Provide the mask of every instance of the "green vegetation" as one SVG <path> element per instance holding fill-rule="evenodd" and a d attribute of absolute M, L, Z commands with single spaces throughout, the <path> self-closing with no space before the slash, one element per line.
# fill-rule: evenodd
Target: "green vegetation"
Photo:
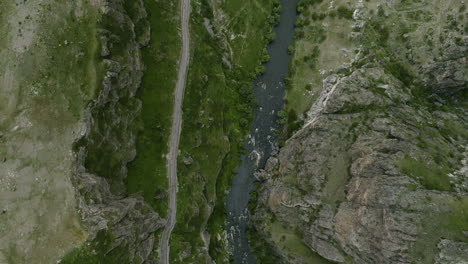
<path fill-rule="evenodd" d="M 347 157 L 344 151 L 337 150 L 337 156 L 332 158 L 329 164 L 330 171 L 327 175 L 327 180 L 323 189 L 323 193 L 327 195 L 324 196 L 324 201 L 333 207 L 337 205 L 346 200 L 345 190 L 347 185 L 350 178 L 349 172 L 349 168 L 351 165 L 350 157 Z"/>
<path fill-rule="evenodd" d="M 329 262 L 316 253 L 312 251 L 305 245 L 301 234 L 290 228 L 277 222 L 274 215 L 272 215 L 271 219 L 258 219 L 252 221 L 259 221 L 263 222 L 255 225 L 250 225 L 247 231 L 247 235 L 249 239 L 250 247 L 258 263 L 267 264 L 282 264 L 294 258 L 300 258 L 304 263 L 319 264 L 329 264 Z M 254 190 L 251 194 L 251 199 L 248 206 L 251 213 L 252 214 L 254 210 L 259 210 L 259 208 L 254 208 L 258 205 L 257 194 Z M 269 241 L 270 240 L 286 254 L 287 259 L 285 260 Z M 259 232 L 256 228 L 256 226 L 260 226 L 267 222 L 265 230 Z M 256 182 L 256 189 L 259 187 L 260 183 Z"/>
<path fill-rule="evenodd" d="M 313 251 L 305 245 L 302 238 L 300 233 L 298 233 L 284 225 L 279 222 L 274 222 L 269 224 L 266 231 L 271 234 L 271 238 L 275 243 L 279 247 L 285 252 L 289 260 L 295 259 L 300 260 L 304 263 L 319 264 L 332 264 Z"/>
<path fill-rule="evenodd" d="M 305 263 L 318 264 L 329 264 L 331 263 L 314 252 L 304 244 L 302 234 L 291 228 L 276 221 L 276 217 L 273 213 L 270 219 L 258 219 L 250 221 L 261 221 L 261 223 L 251 224 L 246 232 L 249 239 L 250 247 L 258 263 L 267 264 L 277 264 L 288 263 L 287 260 L 298 259 Z M 338 200 L 343 200 L 345 183 L 339 183 L 333 179 L 326 188 L 332 193 L 336 193 Z M 252 191 L 250 200 L 248 206 L 250 213 L 253 214 L 255 210 L 264 210 L 264 208 L 255 208 L 259 205 L 257 199 L 257 192 Z M 264 224 L 266 224 L 266 228 L 260 232 L 255 228 Z M 280 254 L 271 242 L 279 248 L 283 254 L 286 254 L 286 260 Z M 259 189 L 260 183 L 256 182 L 255 190 Z M 295 179 L 290 183 L 295 185 L 299 188 Z M 334 205 L 336 200 L 333 197 L 333 201 L 328 201 Z M 342 177 L 337 177 L 338 181 L 342 181 Z M 342 169 L 340 164 L 337 170 Z M 342 161 L 338 159 L 338 164 Z M 346 179 L 344 181 L 348 178 L 344 175 Z M 348 165 L 342 164 L 344 166 Z"/>
<path fill-rule="evenodd" d="M 379 8 L 372 11 L 363 28 L 351 29 L 357 38 L 353 41 L 356 46 L 362 43 L 365 59 L 354 63 L 352 71 L 367 64 L 371 67 L 381 66 L 387 74 L 391 75 L 401 82 L 403 92 L 407 93 L 411 99 L 405 102 L 405 107 L 409 106 L 413 108 L 418 118 L 412 119 L 407 112 L 400 118 L 415 126 L 419 134 L 414 142 L 418 147 L 411 155 L 407 155 L 397 163 L 403 173 L 417 180 L 420 184 L 408 186 L 409 191 L 422 191 L 420 186 L 426 189 L 448 192 L 454 190 L 454 179 L 449 178 L 448 174 L 460 168 L 461 153 L 464 149 L 468 135 L 464 119 L 457 119 L 456 115 L 464 116 L 463 111 L 456 111 L 456 105 L 451 109 L 447 109 L 452 100 L 447 96 L 434 103 L 438 96 L 430 96 L 434 93 L 422 84 L 422 78 L 416 73 L 421 70 L 417 68 L 443 53 L 438 51 L 452 32 L 447 35 L 447 30 L 453 30 L 456 45 L 462 45 L 463 36 L 458 34 L 462 25 L 457 19 L 458 14 L 453 14 L 451 10 L 458 10 L 458 7 L 442 2 L 434 4 L 435 13 L 427 12 L 433 7 L 422 6 L 420 1 L 402 1 L 397 6 L 398 12 L 394 12 L 390 9 Z M 294 108 L 298 114 L 304 111 L 300 107 L 308 108 L 315 97 L 308 95 L 321 90 L 321 84 L 313 79 L 322 80 L 322 76 L 314 76 L 314 69 L 337 69 L 332 67 L 326 67 L 323 63 L 327 50 L 337 44 L 329 42 L 334 31 L 341 31 L 342 35 L 348 36 L 347 26 L 337 24 L 345 19 L 351 19 L 353 12 L 340 4 L 347 4 L 337 0 L 338 9 L 329 11 L 326 17 L 320 14 L 327 12 L 324 5 L 318 5 L 311 9 L 300 7 L 301 19 L 297 26 L 296 44 L 289 49 L 294 58 L 292 64 L 286 99 L 286 110 L 280 113 L 280 122 L 287 128 L 289 110 Z M 467 241 L 462 232 L 468 230 L 468 205 L 466 199 L 454 199 L 444 204 L 432 196 L 428 196 L 427 203 L 430 208 L 423 225 L 423 230 L 417 232 L 423 236 L 410 251 L 418 257 L 416 263 L 432 263 L 434 255 L 438 252 L 436 245 L 442 238 Z M 358 106 L 351 103 L 344 106 L 340 113 L 355 113 L 363 111 L 384 114 L 389 116 L 398 115 L 397 111 L 385 109 L 374 105 Z M 328 182 L 326 194 L 342 194 L 339 178 L 345 179 L 345 175 L 338 174 L 331 177 L 336 182 Z M 307 58 L 316 45 L 320 52 L 311 69 L 307 69 Z M 388 98 L 391 92 L 372 84 L 369 89 L 377 95 Z M 326 37 L 321 44 L 318 32 L 320 24 L 328 24 Z M 348 48 L 353 46 L 343 40 L 338 47 L 334 48 L 335 52 L 344 47 Z M 437 110 L 441 110 L 451 115 L 448 121 L 438 115 Z M 341 198 L 339 196 L 332 195 L 325 198 L 331 203 Z M 399 99 L 394 99 L 392 107 L 399 107 L 403 104 Z M 466 106 L 459 103 L 462 99 L 458 98 L 453 100 L 459 109 Z M 334 58 L 327 61 L 344 61 L 340 58 Z M 445 28 L 440 32 L 436 32 L 439 25 Z M 282 133 L 288 135 L 290 131 L 286 128 Z M 335 168 L 341 173 L 347 169 Z M 368 7 L 376 6 L 374 1 Z M 421 51 L 414 47 L 424 47 Z M 459 92 L 456 97 L 463 96 Z M 426 192 L 432 194 L 441 192 Z M 366 112 L 363 116 L 369 117 Z M 309 24 L 308 18 L 312 18 Z"/>
<path fill-rule="evenodd" d="M 449 191 L 453 190 L 447 174 L 456 170 L 462 157 L 463 148 L 455 149 L 452 140 L 460 140 L 462 143 L 467 137 L 466 127 L 456 122 L 449 120 L 443 122 L 444 125 L 438 129 L 427 126 L 418 126 L 420 133 L 417 138 L 417 144 L 422 152 L 417 154 L 417 158 L 406 156 L 400 161 L 399 165 L 404 173 L 417 179 L 425 188 L 438 190 Z"/>
<path fill-rule="evenodd" d="M 288 113 L 287 124 L 287 125 L 285 129 L 287 130 L 287 136 L 288 138 L 292 136 L 294 132 L 301 128 L 304 123 L 304 121 L 302 118 L 298 118 L 297 114 L 294 109 L 290 109 Z"/>
<path fill-rule="evenodd" d="M 238 164 L 246 134 L 249 132 L 255 100 L 253 96 L 252 79 L 265 68 L 260 64 L 269 58 L 265 52 L 259 53 L 275 37 L 271 33 L 272 25 L 278 21 L 279 1 L 273 0 L 239 1 L 241 0 L 223 2 L 214 7 L 223 10 L 226 14 L 226 20 L 222 21 L 223 25 L 214 25 L 215 32 L 220 26 L 226 27 L 229 33 L 226 37 L 214 38 L 209 35 L 203 23 L 206 17 L 214 24 L 212 6 L 205 1 L 201 1 L 192 14 L 191 29 L 193 49 L 183 107 L 183 119 L 178 170 L 178 178 L 179 184 L 177 222 L 171 237 L 171 263 L 200 263 L 204 261 L 203 252 L 199 250 L 204 246 L 200 233 L 206 229 L 212 237 L 209 250 L 211 257 L 217 262 L 222 263 L 227 257 L 227 252 L 223 241 L 216 238 L 224 236 L 225 215 L 224 198 Z M 182 159 L 191 157 L 192 163 L 184 163 Z M 221 62 L 224 56 L 231 64 Z M 182 258 L 182 252 L 191 252 Z M 231 34 L 235 36 L 246 36 L 230 38 Z"/>
<path fill-rule="evenodd" d="M 21 175 L 21 187 L 2 188 L 2 205 L 8 205 L 0 218 L 1 234 L 1 245 L 0 262 L 23 263 L 46 262 L 56 258 L 84 240 L 84 234 L 74 207 L 75 197 L 69 180 L 74 167 L 71 145 L 79 128 L 83 110 L 100 86 L 102 65 L 99 56 L 99 41 L 96 35 L 96 26 L 99 15 L 95 8 L 86 3 L 77 3 L 73 1 L 1 1 L 0 6 L 0 50 L 2 54 L 0 65 L 0 135 L 0 149 L 3 171 L 8 170 L 11 175 Z M 79 5 L 82 14 L 74 12 Z M 11 166 L 7 162 L 15 160 L 15 165 Z M 15 126 L 20 129 L 11 130 Z"/>
<path fill-rule="evenodd" d="M 249 245 L 251 250 L 256 257 L 257 263 L 268 264 L 281 264 L 285 262 L 280 255 L 276 251 L 270 243 L 263 238 L 263 235 L 258 233 L 258 231 L 251 227 L 247 231 L 247 236 L 249 240 Z"/>
<path fill-rule="evenodd" d="M 151 27 L 151 37 L 149 45 L 143 49 L 142 53 L 145 70 L 140 89 L 138 91 L 137 96 L 142 102 L 141 116 L 138 121 L 139 129 L 136 142 L 137 152 L 135 160 L 128 165 L 127 185 L 129 193 L 140 193 L 151 206 L 164 217 L 167 212 L 167 200 L 166 195 L 167 187 L 166 160 L 165 156 L 168 150 L 167 142 L 169 137 L 172 117 L 172 108 L 173 94 L 177 72 L 177 62 L 180 55 L 180 39 L 178 31 L 179 17 L 179 1 L 158 1 L 145 0 L 144 2 L 148 15 L 148 20 Z"/>
<path fill-rule="evenodd" d="M 407 86 L 410 86 L 415 78 L 415 76 L 409 72 L 409 70 L 404 66 L 398 62 L 391 58 L 391 59 L 386 62 L 384 66 L 384 68 L 386 72 L 391 74 L 398 79 L 404 84 Z"/>
<path fill-rule="evenodd" d="M 287 79 L 287 90 L 285 96 L 285 110 L 291 117 L 280 133 L 281 138 L 285 139 L 294 133 L 301 124 L 304 113 L 308 111 L 311 105 L 318 96 L 322 88 L 322 82 L 323 76 L 319 70 L 331 70 L 350 60 L 356 54 L 352 53 L 353 48 L 353 44 L 349 39 L 348 35 L 351 31 L 351 27 L 352 23 L 345 19 L 338 19 L 337 14 L 337 9 L 346 5 L 343 0 L 335 3 L 335 9 L 329 10 L 329 2 L 323 1 L 300 1 L 298 8 L 300 13 L 298 22 L 296 25 L 295 42 L 287 51 L 292 55 L 292 59 L 289 68 L 290 73 Z"/>
<path fill-rule="evenodd" d="M 466 237 L 462 232 L 468 230 L 468 197 L 461 197 L 459 198 L 452 198 L 446 201 L 441 201 L 437 200 L 433 201 L 440 210 L 430 210 L 426 212 L 426 217 L 422 224 L 421 238 L 416 241 L 414 245 L 410 250 L 410 253 L 416 257 L 415 263 L 433 263 L 434 257 L 438 252 L 437 245 L 441 239 L 448 239 L 456 241 L 466 241 Z"/>
<path fill-rule="evenodd" d="M 111 191 L 122 195 L 128 193 L 125 174 L 121 169 L 133 154 L 133 147 L 131 143 L 131 136 L 137 133 L 138 128 L 135 119 L 138 113 L 140 104 L 131 92 L 138 88 L 139 77 L 137 72 L 130 68 L 122 67 L 115 76 L 108 76 L 107 80 L 114 89 L 119 91 L 118 100 L 99 104 L 92 105 L 92 116 L 94 125 L 86 138 L 82 138 L 76 147 L 83 145 L 87 147 L 86 166 L 87 170 L 107 179 L 111 186 Z M 102 16 L 99 22 L 99 26 L 107 30 L 100 33 L 100 37 L 107 39 L 106 43 L 109 50 L 109 54 L 104 55 L 106 68 L 110 69 L 126 65 L 137 66 L 132 57 L 138 54 L 136 50 L 141 44 L 135 42 L 143 38 L 148 25 L 145 19 L 141 19 L 138 13 L 142 7 L 138 6 L 138 2 L 124 2 L 122 6 L 115 6 L 120 12 L 128 14 L 130 19 L 121 21 L 117 13 L 110 12 Z M 116 148 L 116 142 L 122 143 Z M 134 24 L 139 28 L 134 31 Z"/>
<path fill-rule="evenodd" d="M 55 111 L 50 112 L 49 121 L 55 124 L 66 125 L 80 118 L 82 109 L 94 96 L 101 84 L 100 75 L 103 71 L 103 67 L 97 51 L 99 43 L 96 37 L 96 26 L 98 15 L 86 7 L 88 16 L 78 17 L 74 15 L 67 16 L 64 22 L 60 14 L 50 15 L 49 25 L 43 25 L 38 22 L 41 27 L 39 31 L 41 36 L 38 44 L 29 50 L 27 56 L 36 58 L 27 61 L 21 74 L 24 79 L 23 85 L 32 87 L 31 91 L 23 91 L 32 94 L 32 106 L 37 107 L 42 110 L 33 115 L 38 118 L 49 110 L 43 105 L 47 102 L 64 101 L 64 103 L 56 106 Z M 62 10 L 69 10 L 68 4 L 57 4 L 56 8 Z M 62 117 L 58 117 L 58 112 L 65 113 Z M 42 35 L 51 36 L 46 38 Z M 57 27 L 58 23 L 62 26 Z M 77 54 L 72 56 L 69 54 Z"/>
<path fill-rule="evenodd" d="M 337 16 L 340 18 L 348 19 L 351 20 L 353 15 L 353 10 L 350 9 L 344 6 L 339 6 L 337 10 Z"/>
<path fill-rule="evenodd" d="M 83 246 L 72 251 L 63 258 L 60 263 L 63 264 L 104 264 L 109 263 L 132 264 L 136 264 L 141 263 L 141 260 L 133 259 L 130 255 L 128 249 L 125 245 L 115 244 L 117 239 L 111 233 L 104 231 L 99 231 L 97 234 L 95 239 L 87 243 Z"/>
<path fill-rule="evenodd" d="M 297 12 L 300 13 L 307 12 L 307 11 L 311 6 L 322 3 L 324 1 L 322 0 L 300 0 L 297 7 Z"/>
<path fill-rule="evenodd" d="M 303 58 L 304 62 L 308 64 L 311 69 L 315 69 L 316 68 L 316 64 L 319 56 L 320 55 L 320 51 L 318 46 L 314 46 L 313 51 L 312 49 L 312 54 Z"/>
<path fill-rule="evenodd" d="M 409 41 L 408 35 L 413 34 L 418 25 L 414 23 L 406 23 L 405 18 L 415 21 L 426 23 L 434 18 L 428 11 L 407 12 L 403 15 L 391 13 L 386 16 L 381 6 L 376 15 L 370 17 L 361 32 L 360 42 L 365 46 L 369 54 L 375 54 L 372 60 L 382 65 L 386 73 L 390 74 L 402 82 L 404 89 L 413 97 L 408 103 L 417 108 L 427 109 L 429 111 L 439 110 L 439 106 L 431 98 L 432 92 L 426 87 L 421 84 L 420 77 L 415 74 L 404 52 L 394 53 L 395 48 L 403 46 Z M 445 124 L 437 129 L 427 125 L 418 125 L 419 134 L 417 143 L 424 153 L 417 153 L 413 157 L 405 156 L 398 164 L 404 173 L 416 179 L 427 189 L 447 191 L 452 191 L 452 185 L 447 174 L 456 169 L 460 161 L 461 150 L 453 150 L 453 139 L 462 140 L 466 135 L 466 129 L 460 124 L 445 120 Z M 427 34 L 420 37 L 430 47 L 434 46 L 433 37 L 434 31 L 432 27 L 427 27 Z M 446 102 L 441 110 L 456 113 L 456 109 L 449 109 L 450 102 Z M 411 1 L 401 2 L 401 8 L 411 8 Z M 447 16 L 449 26 L 455 20 L 453 17 Z M 374 88 L 374 92 L 383 93 L 378 90 Z M 392 26 L 396 22 L 398 27 Z"/>
<path fill-rule="evenodd" d="M 411 156 L 405 156 L 398 164 L 402 172 L 418 180 L 424 188 L 444 191 L 453 191 L 453 187 L 448 174 L 454 171 L 459 167 L 460 161 L 463 157 L 464 148 L 455 147 L 458 145 L 453 143 L 454 139 L 464 145 L 468 137 L 467 128 L 463 121 L 457 122 L 448 118 L 448 120 L 440 120 L 440 126 L 436 128 L 426 125 L 418 125 L 419 134 L 417 137 L 417 145 L 420 151 L 412 154 Z M 450 108 L 448 103 L 443 111 L 448 111 L 452 113 L 457 113 L 456 108 Z"/>
<path fill-rule="evenodd" d="M 463 4 L 459 7 L 459 13 L 461 13 L 465 11 L 466 10 L 466 6 L 467 5 Z"/>
<path fill-rule="evenodd" d="M 257 263 L 274 264 L 280 264 L 285 263 L 283 259 L 279 254 L 271 243 L 269 243 L 265 237 L 266 233 L 261 233 L 255 228 L 261 224 L 259 223 L 253 223 L 253 221 L 260 221 L 257 219 L 251 219 L 246 231 L 249 242 L 249 246 L 252 252 L 256 259 Z M 255 210 L 262 210 L 256 206 L 261 206 L 258 202 L 258 194 L 257 190 L 259 189 L 261 184 L 258 181 L 254 183 L 254 190 L 250 192 L 250 199 L 248 204 L 249 214 L 254 216 Z M 263 222 L 272 221 L 272 219 L 262 219 Z"/>
<path fill-rule="evenodd" d="M 443 169 L 435 165 L 430 165 L 426 163 L 412 158 L 407 156 L 400 161 L 399 165 L 403 173 L 404 173 L 420 181 L 421 184 L 428 189 L 432 189 L 446 191 L 452 190 L 448 176 L 449 171 Z"/>
<path fill-rule="evenodd" d="M 311 17 L 314 21 L 319 20 L 324 20 L 327 16 L 327 14 L 325 13 L 319 13 L 313 12 L 315 13 L 312 13 Z"/>
<path fill-rule="evenodd" d="M 172 106 L 172 95 L 175 84 L 177 60 L 180 52 L 180 46 L 177 26 L 178 18 L 178 6 L 172 2 L 168 3 L 145 1 L 146 8 L 151 29 L 151 38 L 147 48 L 142 49 L 143 60 L 146 70 L 137 96 L 143 103 L 140 116 L 136 123 L 132 114 L 141 107 L 135 98 L 130 98 L 130 89 L 134 83 L 130 83 L 125 91 L 119 95 L 121 99 L 117 102 L 115 107 L 116 111 L 127 112 L 121 116 L 123 121 L 128 117 L 128 122 L 124 121 L 117 124 L 107 124 L 108 120 L 114 120 L 113 112 L 107 104 L 93 111 L 93 117 L 98 125 L 92 127 L 91 139 L 82 139 L 74 148 L 87 143 L 88 153 L 86 164 L 87 169 L 107 178 L 111 184 L 112 190 L 125 194 L 136 193 L 142 195 L 145 199 L 156 211 L 164 216 L 167 210 L 167 202 L 164 196 L 167 186 L 167 180 L 165 170 L 165 154 L 167 150 L 167 137 L 170 126 Z M 99 23 L 99 26 L 108 30 L 113 34 L 108 43 L 110 53 L 109 58 L 124 63 L 128 58 L 129 45 L 132 41 L 141 39 L 148 27 L 148 21 L 140 18 L 138 2 L 126 1 L 123 8 L 135 24 L 135 34 L 131 23 L 116 22 L 114 18 L 109 15 L 104 16 Z M 116 240 L 109 231 L 100 231 L 96 239 L 67 255 L 64 259 L 68 263 L 139 263 L 139 260 L 127 259 L 128 251 L 125 246 L 110 245 Z M 139 131 L 137 142 L 137 158 L 128 166 L 128 178 L 120 179 L 115 175 L 120 175 L 122 161 L 131 156 L 130 150 L 124 146 L 115 152 L 115 146 L 105 141 L 111 138 L 119 142 L 125 142 L 129 140 L 129 135 L 135 134 Z M 105 125 L 112 126 L 112 134 L 105 138 L 100 134 L 101 130 L 109 129 Z M 160 39 L 161 34 L 166 37 Z M 99 145 L 95 142 L 104 142 Z"/>

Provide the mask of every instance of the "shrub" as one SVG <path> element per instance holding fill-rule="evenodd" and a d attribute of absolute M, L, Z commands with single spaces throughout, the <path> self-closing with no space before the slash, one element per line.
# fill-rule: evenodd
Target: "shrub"
<path fill-rule="evenodd" d="M 337 14 L 339 18 L 352 19 L 353 13 L 353 11 L 352 10 L 345 7 L 343 6 L 339 6 L 337 10 Z"/>
<path fill-rule="evenodd" d="M 278 121 L 277 119 L 278 124 L 283 125 L 285 125 L 288 121 L 288 115 L 286 111 L 285 110 L 281 110 L 277 112 Z"/>

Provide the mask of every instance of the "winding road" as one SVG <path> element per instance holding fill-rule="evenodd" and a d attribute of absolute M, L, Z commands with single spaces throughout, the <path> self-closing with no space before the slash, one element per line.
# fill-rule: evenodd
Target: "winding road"
<path fill-rule="evenodd" d="M 187 73 L 190 57 L 190 35 L 189 28 L 190 6 L 190 0 L 181 0 L 181 20 L 182 42 L 182 51 L 179 63 L 178 78 L 174 94 L 173 117 L 169 145 L 169 152 L 167 158 L 167 174 L 169 182 L 169 194 L 168 219 L 164 230 L 161 237 L 160 246 L 160 256 L 161 264 L 169 264 L 169 241 L 171 234 L 176 222 L 177 202 L 177 160 L 182 120 L 182 104 Z"/>

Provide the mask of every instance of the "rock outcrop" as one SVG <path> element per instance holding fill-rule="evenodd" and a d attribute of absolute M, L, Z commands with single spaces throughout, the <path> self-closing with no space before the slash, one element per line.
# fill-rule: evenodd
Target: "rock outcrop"
<path fill-rule="evenodd" d="M 458 135 L 442 135 L 441 131 L 448 128 L 429 125 L 453 123 L 467 125 L 463 111 L 458 115 L 442 112 L 432 112 L 403 104 L 393 105 L 392 94 L 410 101 L 411 97 L 400 92 L 403 88 L 399 82 L 378 68 L 364 68 L 342 78 L 320 114 L 314 120 L 288 140 L 277 157 L 272 157 L 260 179 L 266 179 L 261 189 L 260 208 L 265 207 L 256 213 L 256 219 L 262 219 L 269 210 L 278 220 L 299 229 L 304 235 L 304 242 L 312 249 L 328 259 L 340 263 L 349 262 L 348 257 L 356 263 L 410 263 L 418 258 L 411 254 L 418 243 L 423 243 L 423 247 L 433 247 L 438 240 L 423 241 L 428 228 L 439 221 L 460 217 L 458 210 L 466 210 L 467 190 L 463 188 L 454 191 L 458 183 L 466 181 L 467 172 L 448 178 L 448 174 L 462 167 L 460 158 L 463 153 L 459 146 L 467 143 L 465 137 Z M 385 95 L 372 93 L 369 81 L 374 77 L 385 79 Z M 420 145 L 441 146 L 440 153 L 431 153 Z M 464 230 L 457 230 L 454 234 L 444 233 L 446 237 L 458 236 Z M 446 169 L 440 169 L 446 162 L 453 165 Z M 438 223 L 444 228 L 450 229 L 449 223 Z M 425 177 L 439 177 L 432 179 Z"/>
<path fill-rule="evenodd" d="M 99 231 L 105 231 L 117 238 L 112 241 L 114 247 L 120 246 L 127 248 L 131 263 L 149 263 L 155 240 L 154 232 L 163 227 L 165 222 L 140 196 L 128 196 L 124 180 L 127 174 L 127 163 L 133 160 L 136 154 L 135 145 L 136 127 L 133 123 L 140 111 L 141 103 L 135 96 L 136 92 L 140 85 L 144 67 L 142 64 L 140 48 L 148 43 L 149 37 L 149 27 L 146 22 L 146 13 L 142 1 L 134 1 L 132 13 L 137 14 L 130 18 L 128 11 L 124 9 L 122 1 L 108 0 L 102 7 L 103 12 L 104 28 L 100 30 L 102 43 L 101 52 L 106 73 L 102 83 L 102 87 L 96 99 L 91 102 L 85 116 L 82 133 L 83 137 L 75 144 L 76 170 L 73 180 L 79 194 L 78 201 L 78 207 L 84 222 L 93 238 Z M 135 29 L 135 24 L 139 24 L 138 33 Z"/>
<path fill-rule="evenodd" d="M 278 155 L 271 158 L 264 170 L 256 174 L 258 180 L 263 181 L 259 191 L 259 201 L 252 222 L 258 231 L 268 237 L 272 224 L 278 222 L 301 235 L 302 240 L 309 248 L 328 260 L 339 263 L 464 263 L 468 246 L 468 198 L 466 160 L 466 147 L 468 143 L 467 97 L 468 85 L 466 62 L 468 43 L 466 37 L 457 40 L 452 36 L 444 40 L 441 56 L 425 62 L 407 61 L 396 54 L 396 60 L 405 61 L 395 67 L 389 58 L 376 58 L 372 51 L 358 59 L 350 66 L 325 78 L 322 93 L 309 111 L 303 127 L 288 139 Z M 305 263 L 300 259 L 275 244 L 277 251 L 292 263 Z M 411 65 L 407 72 L 404 65 Z"/>

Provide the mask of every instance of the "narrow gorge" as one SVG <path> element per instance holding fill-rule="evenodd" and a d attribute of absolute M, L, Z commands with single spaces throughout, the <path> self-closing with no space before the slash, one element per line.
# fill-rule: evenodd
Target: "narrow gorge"
<path fill-rule="evenodd" d="M 78 0 L 0 0 L 0 190 L 0 264 L 88 264 L 225 263 L 246 264 L 411 263 L 465 264 L 468 256 L 468 11 L 463 0 Z"/>

